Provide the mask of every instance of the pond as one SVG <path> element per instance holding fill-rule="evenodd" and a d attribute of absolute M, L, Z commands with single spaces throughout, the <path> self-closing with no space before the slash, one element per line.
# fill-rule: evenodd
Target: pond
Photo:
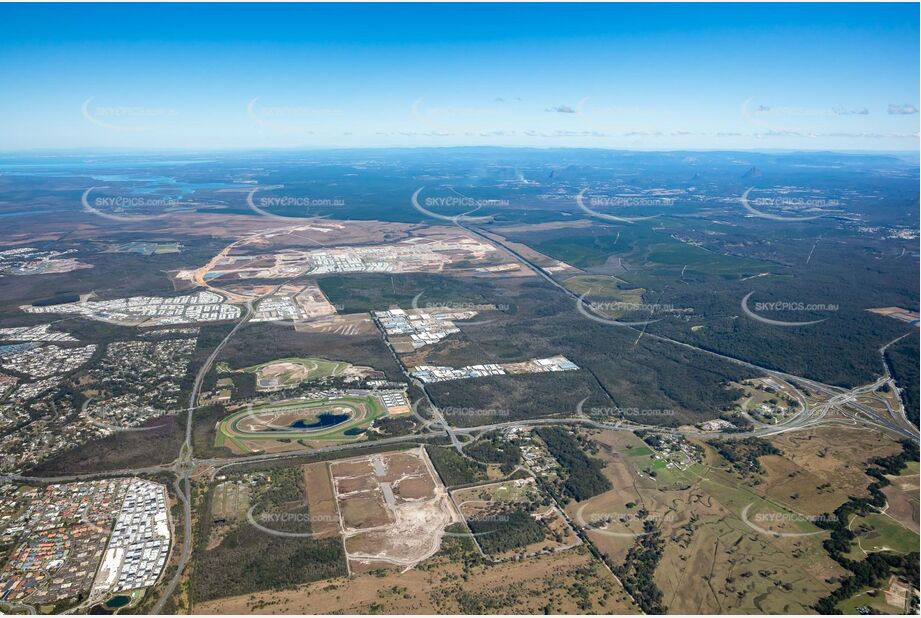
<path fill-rule="evenodd" d="M 350 418 L 350 414 L 339 414 L 324 412 L 314 419 L 299 419 L 291 423 L 286 429 L 317 429 L 331 427 L 342 423 L 346 421 Z"/>
<path fill-rule="evenodd" d="M 131 602 L 131 597 L 128 595 L 116 595 L 104 603 L 105 607 L 109 609 L 117 609 L 123 607 L 127 605 Z"/>

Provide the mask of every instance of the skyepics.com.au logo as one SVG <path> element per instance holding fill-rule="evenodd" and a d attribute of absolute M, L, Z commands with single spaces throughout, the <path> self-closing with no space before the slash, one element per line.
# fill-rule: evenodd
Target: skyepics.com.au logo
<path fill-rule="evenodd" d="M 751 303 L 750 299 L 754 292 L 753 290 L 744 296 L 740 304 L 743 313 L 750 318 L 761 323 L 773 326 L 792 328 L 808 326 L 818 324 L 829 318 L 824 318 L 805 321 L 792 321 L 769 318 L 759 314 L 755 311 L 777 313 L 811 313 L 834 312 L 839 310 L 839 304 L 819 303 L 807 303 L 800 301 L 790 301 L 786 300 L 780 301 L 758 302 Z"/>
<path fill-rule="evenodd" d="M 805 537 L 821 534 L 824 530 L 818 530 L 807 532 L 788 532 L 782 531 L 790 526 L 797 527 L 804 525 L 822 526 L 822 524 L 836 521 L 835 517 L 827 515 L 812 516 L 789 512 L 758 512 L 749 514 L 755 503 L 748 503 L 741 512 L 741 518 L 746 525 L 763 535 L 775 537 Z"/>
<path fill-rule="evenodd" d="M 245 200 L 250 210 L 261 216 L 289 223 L 299 218 L 320 218 L 319 211 L 334 208 L 341 208 L 346 206 L 346 201 L 341 198 L 317 197 L 297 195 L 261 195 L 257 197 L 257 193 L 261 191 L 270 191 L 283 188 L 279 185 L 263 187 L 254 187 L 247 194 Z M 269 209 L 281 210 L 282 212 L 289 213 L 284 215 L 273 212 Z"/>
<path fill-rule="evenodd" d="M 426 187 L 420 187 L 411 196 L 411 203 L 416 210 L 429 217 L 457 224 L 462 223 L 480 223 L 492 220 L 492 216 L 472 216 L 481 209 L 485 208 L 510 205 L 508 200 L 490 199 L 478 199 L 460 194 L 445 196 L 432 196 L 424 198 L 420 203 L 420 195 Z M 431 209 L 433 208 L 465 209 L 461 213 L 452 215 L 442 214 Z"/>
<path fill-rule="evenodd" d="M 112 131 L 129 132 L 147 131 L 162 128 L 165 120 L 176 118 L 179 114 L 177 110 L 170 108 L 135 105 L 99 105 L 94 103 L 95 97 L 90 97 L 85 100 L 81 106 L 81 113 L 86 120 L 92 124 Z"/>
<path fill-rule="evenodd" d="M 608 325 L 631 328 L 644 327 L 660 320 L 662 318 L 656 318 L 647 320 L 633 321 L 623 321 L 611 318 L 603 314 L 601 309 L 596 307 L 596 303 L 590 303 L 585 300 L 591 290 L 591 288 L 576 299 L 576 309 L 582 316 L 597 322 Z"/>
<path fill-rule="evenodd" d="M 425 292 L 424 291 L 417 294 L 411 301 L 411 308 L 416 311 L 421 310 L 435 312 L 437 311 L 459 313 L 473 312 L 477 313 L 493 311 L 506 312 L 510 310 L 510 304 L 478 303 L 459 301 L 427 302 L 421 306 L 419 301 Z M 494 322 L 494 319 L 476 320 L 464 319 L 458 322 L 465 326 L 479 326 L 488 324 Z"/>
<path fill-rule="evenodd" d="M 592 291 L 591 287 L 576 299 L 576 309 L 584 317 L 603 324 L 635 328 L 644 327 L 669 317 L 673 318 L 693 314 L 694 309 L 687 307 L 678 307 L 665 303 L 651 303 L 624 301 L 608 301 L 602 300 L 589 302 L 585 299 Z M 636 314 L 648 314 L 649 319 L 635 320 Z M 631 319 L 622 319 L 623 316 L 630 316 Z"/>
<path fill-rule="evenodd" d="M 485 418 L 495 418 L 510 417 L 511 413 L 508 409 L 492 408 L 458 407 L 450 406 L 437 408 L 446 417 Z"/>
<path fill-rule="evenodd" d="M 594 406 L 584 410 L 591 418 L 629 418 L 652 417 L 672 417 L 676 414 L 674 410 L 670 409 L 666 409 L 631 407 L 602 407 Z"/>
<path fill-rule="evenodd" d="M 249 119 L 258 126 L 275 132 L 304 134 L 311 135 L 334 119 L 342 118 L 345 114 L 341 109 L 317 107 L 306 105 L 268 105 L 259 103 L 260 97 L 255 97 L 246 104 L 246 112 Z"/>
<path fill-rule="evenodd" d="M 339 517 L 334 515 L 305 513 L 301 512 L 267 511 L 255 513 L 258 505 L 253 505 L 246 513 L 247 522 L 256 529 L 270 535 L 285 538 L 314 538 L 320 536 L 323 532 L 314 532 L 313 527 L 317 524 L 323 524 L 324 529 L 331 527 L 332 525 L 339 526 Z"/>
<path fill-rule="evenodd" d="M 592 308 L 603 311 L 614 312 L 644 312 L 661 315 L 666 314 L 690 314 L 694 312 L 693 308 L 689 308 L 677 307 L 671 304 L 663 303 L 649 303 L 622 301 L 597 301 L 592 303 Z"/>
<path fill-rule="evenodd" d="M 98 401 L 92 397 L 82 403 L 80 414 L 89 424 L 108 433 L 135 432 L 144 432 L 167 428 L 171 424 L 170 411 L 157 409 L 151 406 L 124 406 L 117 403 L 105 401 Z M 155 419 L 160 419 L 150 425 L 144 425 L 143 423 L 151 422 Z"/>
<path fill-rule="evenodd" d="M 165 217 L 168 213 L 163 211 L 174 210 L 182 206 L 182 202 L 174 198 L 131 195 L 105 196 L 98 196 L 92 199 L 90 197 L 93 192 L 110 189 L 110 187 L 100 186 L 87 188 L 81 196 L 81 203 L 84 210 L 102 218 L 122 222 L 130 222 L 159 219 Z"/>
<path fill-rule="evenodd" d="M 577 510 L 573 519 L 581 527 L 595 533 L 620 538 L 633 538 L 645 536 L 656 533 L 662 524 L 679 522 L 678 514 L 673 511 L 662 513 L 648 512 L 637 505 L 633 510 L 621 511 L 607 511 L 586 513 L 589 504 L 583 504 Z"/>
<path fill-rule="evenodd" d="M 769 220 L 783 222 L 800 222 L 811 221 L 826 216 L 829 209 L 840 207 L 840 202 L 836 199 L 820 197 L 807 197 L 787 195 L 779 195 L 761 196 L 752 198 L 751 193 L 756 190 L 751 186 L 742 195 L 740 199 L 744 209 L 752 216 Z M 807 213 L 815 213 L 804 215 L 792 215 L 788 212 Z"/>
<path fill-rule="evenodd" d="M 615 214 L 607 212 L 600 212 L 597 208 L 618 208 L 622 209 L 670 207 L 676 202 L 671 198 L 652 196 L 594 196 L 589 198 L 587 205 L 585 195 L 588 189 L 584 187 L 575 197 L 576 203 L 583 212 L 597 219 L 608 222 L 629 224 L 658 217 L 661 213 L 642 216 L 632 216 L 625 213 Z"/>

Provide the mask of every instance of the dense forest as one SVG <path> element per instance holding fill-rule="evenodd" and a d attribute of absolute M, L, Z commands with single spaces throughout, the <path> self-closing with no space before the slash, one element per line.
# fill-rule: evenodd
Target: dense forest
<path fill-rule="evenodd" d="M 890 365 L 893 376 L 899 388 L 907 416 L 915 425 L 919 425 L 919 406 L 921 406 L 921 395 L 919 395 L 919 377 L 921 377 L 921 370 L 919 370 L 919 337 L 913 334 L 888 348 L 886 352 L 886 358 Z"/>
<path fill-rule="evenodd" d="M 571 433 L 564 429 L 556 427 L 542 427 L 535 430 L 537 434 L 546 444 L 550 452 L 561 466 L 564 478 L 562 484 L 562 490 L 565 497 L 571 500 L 580 501 L 585 500 L 610 489 L 612 485 L 602 472 L 603 465 L 601 461 L 586 455 L 578 439 Z"/>
<path fill-rule="evenodd" d="M 624 564 L 613 569 L 615 573 L 623 583 L 624 587 L 646 614 L 664 614 L 667 610 L 663 603 L 663 595 L 655 583 L 654 578 L 655 569 L 661 558 L 665 546 L 665 542 L 655 524 L 650 521 L 644 521 L 644 534 L 636 538 L 634 546 L 629 549 Z"/>
<path fill-rule="evenodd" d="M 501 471 L 505 474 L 510 474 L 521 461 L 521 451 L 517 445 L 507 440 L 499 432 L 492 432 L 465 448 L 465 453 L 477 460 L 487 463 L 500 464 Z"/>
<path fill-rule="evenodd" d="M 195 569 L 192 575 L 192 592 L 194 600 L 201 601 L 290 586 L 347 574 L 344 551 L 339 537 L 320 540 L 308 537 L 275 536 L 244 521 L 229 531 L 217 547 L 207 549 L 210 525 L 204 525 L 196 551 Z M 275 517 L 267 527 L 290 533 L 304 533 L 311 532 L 303 483 L 303 473 L 299 467 L 284 467 L 275 469 L 258 484 L 259 494 L 254 500 L 253 516 L 258 522 L 266 514 L 284 513 L 287 517 Z M 211 517 L 204 517 L 202 524 L 208 524 Z"/>
<path fill-rule="evenodd" d="M 757 437 L 751 437 L 739 440 L 714 441 L 710 443 L 716 448 L 720 455 L 730 462 L 738 471 L 745 473 L 761 473 L 762 469 L 759 458 L 764 455 L 779 455 L 783 453 L 768 441 Z"/>
<path fill-rule="evenodd" d="M 345 557 L 340 539 L 287 538 L 270 535 L 244 522 L 229 533 L 216 548 L 203 552 L 198 556 L 192 580 L 192 594 L 196 602 L 266 590 L 283 588 L 301 583 L 346 575 Z"/>
<path fill-rule="evenodd" d="M 450 487 L 472 483 L 486 478 L 486 466 L 461 456 L 453 447 L 446 446 L 426 445 L 426 451 L 440 477 L 445 485 Z"/>
<path fill-rule="evenodd" d="M 495 555 L 542 541 L 545 537 L 546 529 L 545 525 L 531 516 L 528 512 L 517 510 L 513 510 L 491 515 L 481 519 L 473 518 L 467 521 L 472 532 L 476 535 L 481 548 L 488 555 Z"/>

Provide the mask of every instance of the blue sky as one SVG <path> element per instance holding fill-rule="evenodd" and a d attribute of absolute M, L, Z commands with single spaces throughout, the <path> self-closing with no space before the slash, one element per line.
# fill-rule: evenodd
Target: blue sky
<path fill-rule="evenodd" d="M 662 149 L 772 149 L 911 150 L 918 148 L 919 12 L 918 4 L 602 5 L 541 4 L 409 5 L 19 5 L 0 4 L 0 57 L 0 149 L 353 147 L 474 145 Z"/>

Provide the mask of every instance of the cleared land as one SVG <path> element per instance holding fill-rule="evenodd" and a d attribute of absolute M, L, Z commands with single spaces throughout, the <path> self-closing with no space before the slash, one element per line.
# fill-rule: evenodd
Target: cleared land
<path fill-rule="evenodd" d="M 347 362 L 335 361 L 319 358 L 284 358 L 245 368 L 239 371 L 256 375 L 256 389 L 262 391 L 274 391 L 294 387 L 302 383 L 329 377 L 336 377 L 348 373 L 359 376 L 363 371 L 371 368 L 354 367 Z"/>
<path fill-rule="evenodd" d="M 339 532 L 339 515 L 327 462 L 317 462 L 305 465 L 303 469 L 305 490 L 311 522 L 311 531 L 316 538 L 324 538 L 338 536 Z"/>
<path fill-rule="evenodd" d="M 882 490 L 887 500 L 886 514 L 900 523 L 909 530 L 919 534 L 919 512 L 921 508 L 919 504 L 919 477 L 918 472 L 888 477 L 892 484 Z"/>
<path fill-rule="evenodd" d="M 330 463 L 334 493 L 338 504 L 342 531 L 347 557 L 353 569 L 366 570 L 372 566 L 393 565 L 409 568 L 438 552 L 446 526 L 461 521 L 423 448 L 408 451 L 377 454 Z"/>

